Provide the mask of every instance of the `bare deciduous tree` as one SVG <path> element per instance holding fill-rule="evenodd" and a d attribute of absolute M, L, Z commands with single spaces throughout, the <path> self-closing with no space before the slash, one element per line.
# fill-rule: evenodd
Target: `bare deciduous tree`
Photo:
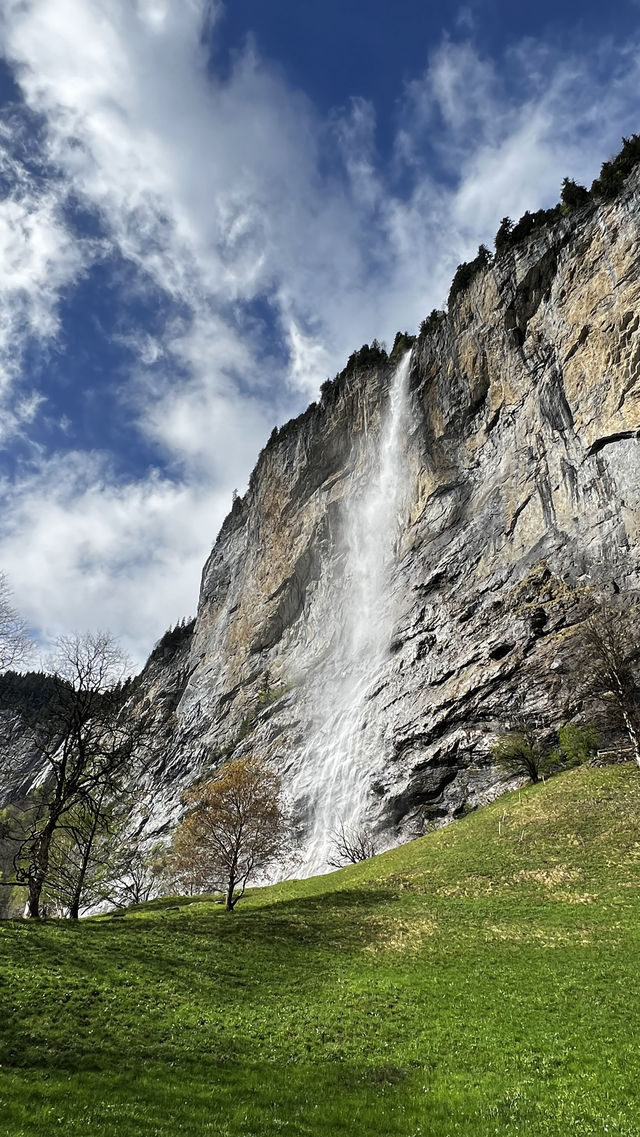
<path fill-rule="evenodd" d="M 170 880 L 167 848 L 161 844 L 155 844 L 149 848 L 141 839 L 131 838 L 128 842 L 120 846 L 117 857 L 110 870 L 103 889 L 103 898 L 118 907 L 125 907 L 146 902 L 158 893 L 160 888 Z"/>
<path fill-rule="evenodd" d="M 22 664 L 28 656 L 32 646 L 25 622 L 13 606 L 11 591 L 6 576 L 0 572 L 0 672 L 4 671 Z"/>
<path fill-rule="evenodd" d="M 139 805 L 139 796 L 129 788 L 127 772 L 111 785 L 100 786 L 96 795 L 84 798 L 64 815 L 51 843 L 47 875 L 43 894 L 47 907 L 76 920 L 81 913 L 112 899 L 114 884 L 124 876 L 138 849 L 131 844 L 131 829 L 137 823 L 132 814 Z"/>
<path fill-rule="evenodd" d="M 89 840 L 79 861 L 76 897 L 70 907 L 72 915 L 78 915 L 79 899 L 88 867 L 91 844 L 97 832 L 105 803 L 114 798 L 122 788 L 122 779 L 142 741 L 143 723 L 123 716 L 121 685 L 128 661 L 108 632 L 60 637 L 53 663 L 54 693 L 47 706 L 47 716 L 33 718 L 27 725 L 32 737 L 32 745 L 43 767 L 40 785 L 35 793 L 11 814 L 11 837 L 15 882 L 27 886 L 28 894 L 25 915 L 37 918 L 40 914 L 40 899 L 47 878 L 54 837 L 69 821 L 69 833 L 82 815 Z"/>
<path fill-rule="evenodd" d="M 640 634 L 632 613 L 608 605 L 604 605 L 587 620 L 582 636 L 588 655 L 588 685 L 592 694 L 602 702 L 615 722 L 626 730 L 635 761 L 640 767 L 640 684 L 637 676 L 640 669 Z"/>
<path fill-rule="evenodd" d="M 50 846 L 46 878 L 41 898 L 48 909 L 77 920 L 81 911 L 89 909 L 103 897 L 99 882 L 101 859 L 96 853 L 107 822 L 101 794 L 96 803 L 88 799 L 80 801 L 76 807 L 66 812 L 54 834 Z"/>
<path fill-rule="evenodd" d="M 274 862 L 284 860 L 290 855 L 292 846 L 292 829 L 283 801 L 282 789 L 279 777 L 258 757 L 237 758 L 224 766 L 213 778 L 193 788 L 186 797 L 189 811 L 177 830 L 174 848 L 179 855 L 200 866 L 201 878 L 209 889 L 224 892 L 226 910 L 232 911 L 245 892 L 248 883 L 262 875 Z"/>
<path fill-rule="evenodd" d="M 356 825 L 348 825 L 341 820 L 336 830 L 331 834 L 332 848 L 332 854 L 327 863 L 334 868 L 340 868 L 350 863 L 357 863 L 370 858 L 378 852 L 378 847 L 375 838 L 366 826 Z"/>

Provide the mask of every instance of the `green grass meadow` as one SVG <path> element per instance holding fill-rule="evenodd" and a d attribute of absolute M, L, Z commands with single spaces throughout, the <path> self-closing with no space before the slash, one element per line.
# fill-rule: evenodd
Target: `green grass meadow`
<path fill-rule="evenodd" d="M 0 924 L 0 1134 L 10 1137 L 79 1133 L 91 1137 L 270 1137 L 275 1134 L 359 1137 L 484 1137 L 492 1134 L 555 1137 L 613 1134 L 640 1137 L 640 937 L 638 871 L 640 852 L 640 771 L 628 764 L 604 769 L 582 768 L 504 798 L 448 827 L 373 860 L 324 877 L 253 891 L 231 915 L 209 899 L 160 900 L 127 912 L 125 917 Z"/>

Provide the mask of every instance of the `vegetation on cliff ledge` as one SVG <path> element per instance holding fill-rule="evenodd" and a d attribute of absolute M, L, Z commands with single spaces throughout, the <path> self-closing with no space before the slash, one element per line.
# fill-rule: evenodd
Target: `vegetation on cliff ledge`
<path fill-rule="evenodd" d="M 598 200 L 612 200 L 620 193 L 628 176 L 640 161 L 640 135 L 633 134 L 630 138 L 622 138 L 622 149 L 614 158 L 603 163 L 599 177 L 594 180 L 589 190 L 567 177 L 563 179 L 560 202 L 548 209 L 542 209 L 532 212 L 527 210 L 515 224 L 508 216 L 502 219 L 494 241 L 496 258 L 500 257 L 529 237 L 538 234 L 575 210 Z M 493 262 L 490 251 L 485 245 L 481 245 L 475 258 L 458 266 L 451 285 L 448 298 L 449 308 L 479 273 Z"/>

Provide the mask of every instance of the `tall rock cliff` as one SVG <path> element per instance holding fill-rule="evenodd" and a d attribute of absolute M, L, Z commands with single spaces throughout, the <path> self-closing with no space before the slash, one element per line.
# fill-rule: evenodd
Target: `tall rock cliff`
<path fill-rule="evenodd" d="M 388 845 L 408 838 L 498 793 L 505 782 L 490 760 L 491 745 L 519 702 L 548 730 L 583 713 L 575 632 L 594 597 L 635 592 L 640 586 L 640 169 L 611 204 L 587 205 L 518 244 L 474 278 L 444 313 L 427 321 L 409 356 L 361 352 L 301 417 L 275 432 L 258 461 L 245 496 L 235 501 L 204 567 L 197 620 L 149 661 L 137 698 L 154 717 L 161 745 L 154 775 L 155 829 L 179 816 L 181 789 L 233 753 L 258 752 L 281 770 L 306 834 L 308 871 L 325 867 L 329 833 L 341 820 L 366 819 Z"/>
<path fill-rule="evenodd" d="M 585 616 L 585 598 L 634 591 L 640 586 L 640 173 L 636 170 L 615 202 L 584 207 L 510 250 L 478 275 L 443 316 L 431 320 L 414 345 L 409 365 L 406 415 L 394 478 L 403 484 L 395 518 L 378 535 L 385 587 L 370 595 L 353 590 L 360 554 L 352 539 L 379 471 L 396 361 L 354 362 L 300 418 L 275 433 L 260 457 L 245 497 L 235 502 L 204 568 L 198 613 L 182 692 L 174 710 L 169 753 L 179 757 L 180 781 L 234 753 L 257 750 L 279 766 L 310 834 L 319 810 L 325 828 L 351 812 L 351 799 L 391 844 L 498 792 L 501 778 L 488 757 L 497 730 L 503 729 L 518 699 L 549 728 L 581 712 L 573 626 Z M 378 621 L 382 604 L 384 651 L 344 649 L 360 623 Z M 353 695 L 351 710 L 339 693 L 346 689 Z"/>

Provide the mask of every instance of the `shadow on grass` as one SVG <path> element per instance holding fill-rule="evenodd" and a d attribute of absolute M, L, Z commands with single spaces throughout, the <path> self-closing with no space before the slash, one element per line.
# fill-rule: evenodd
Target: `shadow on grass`
<path fill-rule="evenodd" d="M 282 902 L 231 914 L 190 897 L 185 904 L 134 910 L 119 920 L 20 922 L 4 927 L 0 939 L 8 988 L 0 1029 L 0 1061 L 7 1067 L 73 1071 L 115 1068 L 124 1055 L 134 1062 L 161 1060 L 189 1063 L 193 1052 L 194 1068 L 248 1053 L 252 1030 L 251 1015 L 276 1016 L 284 998 L 295 1002 L 330 998 L 336 972 L 377 939 L 376 922 L 365 919 L 390 903 L 386 891 L 368 889 Z"/>
<path fill-rule="evenodd" d="M 257 1062 L 239 1067 L 229 1064 L 213 1064 L 205 1070 L 151 1066 L 137 1072 L 105 1074 L 84 1072 L 71 1079 L 40 1081 L 35 1087 L 26 1074 L 15 1074 L 0 1093 L 4 1119 L 18 1137 L 40 1137 L 51 1132 L 88 1133 L 102 1137 L 170 1137 L 175 1134 L 224 1137 L 266 1137 L 271 1134 L 312 1135 L 374 1137 L 408 1134 L 407 1123 L 415 1118 L 414 1104 L 407 1097 L 408 1082 L 422 1077 L 422 1071 L 401 1067 L 330 1063 L 277 1065 Z"/>

